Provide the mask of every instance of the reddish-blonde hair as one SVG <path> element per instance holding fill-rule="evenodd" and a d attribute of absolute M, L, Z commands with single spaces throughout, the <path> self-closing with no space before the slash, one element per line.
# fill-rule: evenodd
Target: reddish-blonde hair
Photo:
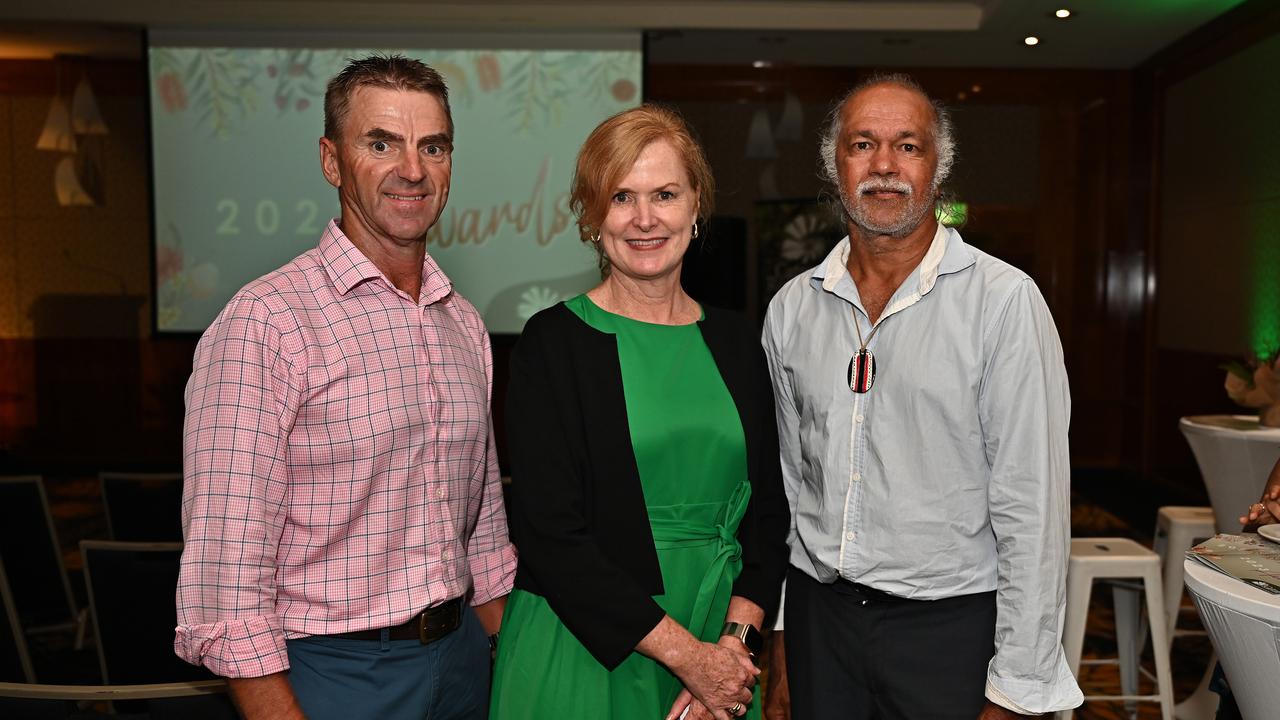
<path fill-rule="evenodd" d="M 575 215 L 582 240 L 587 242 L 597 233 L 607 214 L 613 191 L 630 171 L 645 147 L 658 140 L 665 140 L 671 144 L 682 161 L 698 201 L 698 220 L 704 220 L 711 215 L 714 203 L 714 178 L 702 148 L 681 116 L 673 110 L 653 104 L 645 104 L 611 116 L 595 128 L 580 149 L 572 182 L 570 206 Z"/>

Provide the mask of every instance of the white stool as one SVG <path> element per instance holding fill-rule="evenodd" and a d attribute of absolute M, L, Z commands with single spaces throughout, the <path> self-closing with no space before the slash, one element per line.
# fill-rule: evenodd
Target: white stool
<path fill-rule="evenodd" d="M 1186 550 L 1216 534 L 1215 517 L 1212 507 L 1166 506 L 1159 508 L 1153 549 L 1162 557 L 1162 573 L 1168 640 L 1171 646 L 1175 637 L 1193 634 L 1202 635 L 1203 631 L 1177 630 L 1177 621 L 1182 608 L 1181 602 L 1185 585 L 1183 566 Z M 1193 693 L 1175 706 L 1175 716 L 1180 720 L 1211 720 L 1216 714 L 1219 696 L 1208 689 L 1217 655 L 1211 653 L 1202 679 Z M 1136 668 L 1122 669 L 1122 679 L 1129 683 L 1136 683 Z M 1137 685 L 1125 684 L 1125 693 Z"/>
<path fill-rule="evenodd" d="M 1092 586 L 1095 579 L 1132 579 L 1140 581 L 1145 592 L 1148 616 L 1162 619 L 1164 611 L 1163 591 L 1160 574 L 1160 558 L 1152 551 L 1131 540 L 1120 538 L 1072 538 L 1067 580 L 1067 605 L 1063 642 L 1068 665 L 1078 678 Z M 1131 701 L 1152 701 L 1160 703 L 1163 720 L 1173 720 L 1173 699 L 1166 624 L 1154 621 L 1149 625 L 1156 668 L 1156 695 L 1087 695 L 1084 700 Z M 1125 620 L 1133 616 L 1123 605 L 1133 594 L 1117 585 L 1116 595 L 1117 640 L 1121 657 L 1117 660 L 1094 660 L 1090 664 L 1119 663 L 1122 669 L 1131 656 L 1134 665 L 1142 646 L 1132 641 L 1137 635 Z M 1070 717 L 1072 711 L 1065 711 L 1058 716 L 1064 720 Z"/>
<path fill-rule="evenodd" d="M 1167 638 L 1170 643 L 1178 632 L 1176 628 L 1184 587 L 1183 563 L 1185 559 L 1185 552 L 1199 542 L 1214 537 L 1216 533 L 1213 509 L 1209 507 L 1166 506 L 1159 508 L 1153 549 L 1162 559 L 1162 570 Z"/>

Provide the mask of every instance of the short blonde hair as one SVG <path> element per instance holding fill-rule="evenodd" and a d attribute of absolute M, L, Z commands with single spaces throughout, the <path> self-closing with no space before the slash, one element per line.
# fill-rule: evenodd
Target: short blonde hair
<path fill-rule="evenodd" d="M 581 239 L 586 242 L 595 237 L 607 214 L 613 191 L 630 171 L 644 149 L 654 141 L 665 140 L 671 144 L 682 161 L 698 203 L 698 220 L 704 220 L 712 214 L 714 200 L 714 178 L 702 148 L 681 116 L 673 110 L 653 104 L 645 104 L 611 116 L 595 128 L 580 149 L 572 182 L 570 208 L 576 216 Z M 602 270 L 607 265 L 602 256 Z"/>

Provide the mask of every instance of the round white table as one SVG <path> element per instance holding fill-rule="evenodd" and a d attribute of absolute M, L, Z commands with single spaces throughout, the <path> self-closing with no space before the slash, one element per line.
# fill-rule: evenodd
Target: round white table
<path fill-rule="evenodd" d="M 1207 630 L 1243 717 L 1247 720 L 1272 720 L 1280 715 L 1280 595 L 1274 595 L 1206 567 L 1192 559 L 1184 562 L 1185 582 L 1194 600 L 1201 620 Z"/>
<path fill-rule="evenodd" d="M 1238 519 L 1251 504 L 1258 501 L 1270 472 L 1280 455 L 1280 428 L 1261 427 L 1255 415 L 1205 415 L 1183 417 L 1179 425 L 1195 456 L 1208 492 L 1219 532 L 1238 532 L 1240 528 Z"/>

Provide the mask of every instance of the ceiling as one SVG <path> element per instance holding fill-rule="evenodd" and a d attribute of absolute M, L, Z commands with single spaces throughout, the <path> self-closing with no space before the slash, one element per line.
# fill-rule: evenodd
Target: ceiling
<path fill-rule="evenodd" d="M 702 0 L 641 2 L 572 0 L 453 0 L 446 2 L 395 0 L 10 0 L 0 6 L 0 58 L 47 58 L 59 53 L 109 58 L 135 58 L 141 55 L 139 27 L 205 30 L 293 30 L 415 33 L 448 31 L 528 33 L 650 30 L 648 48 L 651 63 L 746 64 L 761 61 L 777 65 L 922 66 L 1128 68 L 1245 0 L 827 0 Z M 1066 6 L 1075 12 L 1067 21 L 1053 18 L 1053 9 Z M 1033 48 L 1022 44 L 1026 35 L 1037 35 L 1042 42 Z"/>

